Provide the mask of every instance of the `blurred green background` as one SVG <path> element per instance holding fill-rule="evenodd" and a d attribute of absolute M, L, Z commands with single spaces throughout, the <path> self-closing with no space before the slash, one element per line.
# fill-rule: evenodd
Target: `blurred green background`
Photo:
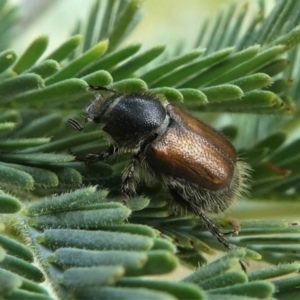
<path fill-rule="evenodd" d="M 168 44 L 177 43 L 182 40 L 189 46 L 193 45 L 202 23 L 207 18 L 213 19 L 218 13 L 220 8 L 224 8 L 235 1 L 231 0 L 212 0 L 208 1 L 200 0 L 189 0 L 185 1 L 177 0 L 144 0 L 143 10 L 145 14 L 143 19 L 135 29 L 128 39 L 126 39 L 126 45 L 135 42 L 142 42 L 145 49 L 157 44 Z M 50 39 L 49 52 L 61 43 L 61 41 L 68 38 L 76 23 L 79 19 L 84 20 L 94 0 L 85 1 L 77 0 L 65 0 L 61 1 L 55 0 L 31 1 L 17 0 L 13 0 L 12 3 L 18 4 L 21 8 L 22 19 L 21 26 L 18 31 L 18 38 L 13 46 L 14 49 L 21 51 L 36 37 L 43 34 L 49 35 Z M 266 4 L 269 11 L 274 2 L 274 0 L 268 0 Z M 249 9 L 253 10 L 257 9 L 257 4 L 254 0 Z M 239 5 L 245 5 L 246 0 L 239 0 Z"/>

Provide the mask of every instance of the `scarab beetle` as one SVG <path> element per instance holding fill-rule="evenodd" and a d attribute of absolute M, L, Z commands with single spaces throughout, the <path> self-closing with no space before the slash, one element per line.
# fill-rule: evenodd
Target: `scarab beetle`
<path fill-rule="evenodd" d="M 95 90 L 104 90 L 106 95 L 98 95 L 84 110 L 85 115 L 96 123 L 103 125 L 102 130 L 111 137 L 112 143 L 107 151 L 96 154 L 88 155 L 86 159 L 87 163 L 93 163 L 104 160 L 117 153 L 125 151 L 130 151 L 134 153 L 130 163 L 124 171 L 121 191 L 126 196 L 131 196 L 135 194 L 136 181 L 134 176 L 136 166 L 138 166 L 160 180 L 168 189 L 173 199 L 186 210 L 201 218 L 207 226 L 209 230 L 226 248 L 230 249 L 228 241 L 211 219 L 205 213 L 219 213 L 224 211 L 230 206 L 234 199 L 238 198 L 245 189 L 248 168 L 246 164 L 238 160 L 236 151 L 232 144 L 220 133 L 209 126 L 193 117 L 181 109 L 169 103 L 159 95 L 150 92 L 136 93 L 123 93 L 103 87 L 91 87 Z M 68 119 L 73 128 L 80 131 L 84 128 L 75 119 Z"/>

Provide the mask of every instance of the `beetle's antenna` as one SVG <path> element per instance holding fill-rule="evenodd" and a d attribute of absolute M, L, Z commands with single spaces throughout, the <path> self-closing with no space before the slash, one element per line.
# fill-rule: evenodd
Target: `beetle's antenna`
<path fill-rule="evenodd" d="M 97 86 L 89 85 L 88 88 L 89 89 L 87 90 L 96 91 L 102 90 L 111 92 L 116 93 L 118 93 L 115 89 L 109 88 L 102 86 Z"/>
<path fill-rule="evenodd" d="M 68 122 L 72 128 L 78 131 L 82 131 L 83 130 L 85 126 L 88 121 L 88 120 L 86 117 L 84 120 L 84 124 L 82 125 L 79 123 L 80 122 L 72 118 L 70 118 L 69 117 Z"/>

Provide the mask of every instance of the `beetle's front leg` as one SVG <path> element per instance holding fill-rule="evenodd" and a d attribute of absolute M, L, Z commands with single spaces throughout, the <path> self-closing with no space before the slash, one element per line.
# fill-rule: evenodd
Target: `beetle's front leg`
<path fill-rule="evenodd" d="M 115 155 L 118 151 L 118 147 L 115 145 L 111 145 L 108 149 L 102 152 L 94 154 L 88 154 L 85 158 L 85 162 L 87 165 L 94 164 L 100 161 L 104 161 Z"/>
<path fill-rule="evenodd" d="M 100 161 L 104 161 L 108 159 L 114 155 L 119 151 L 118 146 L 114 145 L 111 145 L 108 149 L 102 152 L 93 154 L 88 154 L 87 156 L 83 157 L 79 157 L 74 154 L 69 150 L 69 153 L 75 156 L 76 160 L 85 162 L 87 165 L 94 164 Z"/>
<path fill-rule="evenodd" d="M 137 183 L 134 177 L 134 173 L 135 169 L 139 162 L 139 154 L 135 154 L 137 155 L 133 156 L 129 165 L 125 170 L 123 174 L 122 181 L 121 191 L 125 198 L 126 199 L 135 195 L 136 193 L 136 185 Z"/>
<path fill-rule="evenodd" d="M 155 134 L 151 135 L 141 144 L 140 149 L 132 158 L 130 163 L 123 173 L 121 191 L 125 198 L 124 202 L 130 197 L 135 196 L 136 194 L 136 187 L 137 183 L 135 178 L 134 177 L 134 173 L 136 166 L 140 163 L 142 159 L 140 158 L 145 154 L 147 146 L 157 137 L 157 136 L 156 132 Z"/>

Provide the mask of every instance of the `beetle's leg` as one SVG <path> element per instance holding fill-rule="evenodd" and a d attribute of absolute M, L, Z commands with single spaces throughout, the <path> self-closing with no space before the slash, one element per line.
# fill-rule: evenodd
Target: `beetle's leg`
<path fill-rule="evenodd" d="M 231 250 L 231 249 L 230 245 L 227 240 L 224 236 L 220 231 L 217 225 L 215 225 L 211 219 L 206 216 L 206 215 L 199 211 L 197 211 L 197 215 L 203 220 L 206 225 L 208 229 L 226 249 Z"/>
<path fill-rule="evenodd" d="M 129 198 L 130 196 L 134 196 L 136 193 L 135 189 L 136 187 L 136 181 L 134 177 L 134 173 L 135 169 L 139 162 L 139 153 L 133 156 L 129 165 L 125 170 L 123 174 L 121 190 L 122 194 L 126 197 L 124 198 Z"/>
<path fill-rule="evenodd" d="M 94 164 L 100 161 L 104 161 L 108 159 L 114 155 L 118 152 L 118 147 L 115 145 L 111 145 L 108 149 L 100 153 L 90 154 L 84 157 L 80 157 L 75 154 L 70 150 L 68 152 L 75 157 L 77 161 L 82 161 L 86 163 L 87 165 Z"/>
<path fill-rule="evenodd" d="M 156 132 L 155 134 L 151 135 L 144 141 L 140 147 L 140 150 L 133 156 L 129 165 L 125 170 L 123 174 L 122 184 L 121 191 L 123 195 L 127 198 L 136 194 L 136 190 L 135 190 L 137 182 L 136 181 L 134 177 L 134 173 L 136 166 L 140 163 L 141 159 L 141 157 L 145 152 L 147 147 L 157 136 Z"/>
<path fill-rule="evenodd" d="M 230 246 L 227 240 L 224 236 L 220 231 L 218 227 L 213 222 L 210 218 L 209 218 L 202 212 L 197 209 L 196 209 L 177 192 L 176 189 L 172 188 L 169 187 L 169 190 L 172 196 L 177 203 L 184 208 L 188 210 L 193 212 L 195 215 L 200 217 L 204 222 L 208 229 L 217 239 L 221 244 L 223 244 L 226 249 L 231 250 Z"/>
<path fill-rule="evenodd" d="M 213 221 L 204 214 L 202 212 L 198 212 L 198 214 L 200 217 L 205 223 L 210 232 L 214 235 L 221 244 L 230 251 L 232 249 L 226 238 L 224 236 L 220 231 L 218 227 L 213 223 Z M 240 259 L 239 262 L 239 263 L 242 269 L 246 274 L 247 271 L 246 267 L 244 264 Z"/>
<path fill-rule="evenodd" d="M 110 147 L 106 150 L 102 152 L 93 154 L 94 153 L 89 154 L 84 158 L 87 165 L 94 164 L 100 161 L 104 161 L 108 159 L 117 153 L 119 149 L 118 150 L 118 146 L 114 145 L 110 145 Z"/>
<path fill-rule="evenodd" d="M 226 249 L 230 251 L 232 249 L 228 241 L 225 237 L 221 232 L 217 225 L 215 225 L 213 221 L 202 212 L 192 207 L 189 202 L 184 199 L 176 190 L 177 189 L 171 188 L 169 186 L 169 189 L 170 193 L 176 202 L 180 205 L 188 210 L 192 210 L 194 214 L 200 217 L 205 224 L 212 235 L 216 237 L 216 238 Z M 239 263 L 243 271 L 246 273 L 246 268 L 244 264 L 243 264 L 240 260 Z"/>

